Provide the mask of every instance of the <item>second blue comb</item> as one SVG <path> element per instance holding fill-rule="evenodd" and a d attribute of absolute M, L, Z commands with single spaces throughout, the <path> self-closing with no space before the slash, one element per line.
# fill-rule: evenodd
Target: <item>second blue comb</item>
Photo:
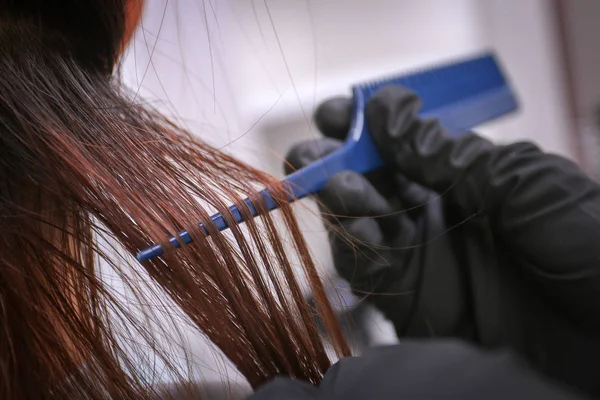
<path fill-rule="evenodd" d="M 396 85 L 406 87 L 418 94 L 423 104 L 420 115 L 424 118 L 437 118 L 445 129 L 452 135 L 457 135 L 468 131 L 478 125 L 515 111 L 518 107 L 515 97 L 492 53 L 412 74 L 400 76 L 353 86 L 354 113 L 350 132 L 344 145 L 337 151 L 288 176 L 284 182 L 290 193 L 290 199 L 299 199 L 318 192 L 335 173 L 348 170 L 364 174 L 384 166 L 382 159 L 365 122 L 364 108 L 369 98 L 383 86 Z M 154 245 L 138 253 L 137 260 L 144 261 L 161 255 L 165 252 L 161 245 Z M 229 227 L 221 214 L 215 214 L 211 219 L 220 231 Z M 265 189 L 261 194 L 270 210 L 275 209 L 276 204 Z M 188 231 L 183 231 L 178 234 L 181 242 L 188 244 L 193 241 Z M 238 223 L 242 223 L 243 219 L 239 211 L 235 206 L 231 206 L 230 211 Z M 250 200 L 245 200 L 255 217 L 258 213 Z M 173 237 L 168 241 L 176 248 L 181 246 L 177 238 Z M 207 233 L 206 229 L 201 224 L 201 228 Z"/>

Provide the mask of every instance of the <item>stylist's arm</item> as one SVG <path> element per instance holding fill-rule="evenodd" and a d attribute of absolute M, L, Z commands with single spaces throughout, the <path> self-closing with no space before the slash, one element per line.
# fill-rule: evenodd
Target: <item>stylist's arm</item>
<path fill-rule="evenodd" d="M 328 223 L 336 270 L 350 283 L 357 294 L 365 296 L 392 321 L 400 337 L 449 337 L 460 338 L 488 348 L 508 347 L 517 352 L 537 369 L 552 378 L 594 395 L 600 395 L 600 384 L 597 374 L 600 360 L 600 187 L 571 162 L 561 157 L 545 154 L 532 144 L 522 143 L 498 146 L 472 133 L 451 139 L 435 121 L 422 121 L 417 116 L 420 105 L 418 97 L 403 88 L 391 86 L 383 89 L 372 98 L 366 109 L 368 126 L 387 164 L 385 169 L 365 177 L 348 171 L 334 176 L 318 197 Z M 349 99 L 334 99 L 323 104 L 317 112 L 316 121 L 325 138 L 298 144 L 287 159 L 293 168 L 300 168 L 336 149 L 349 128 L 351 103 Z"/>

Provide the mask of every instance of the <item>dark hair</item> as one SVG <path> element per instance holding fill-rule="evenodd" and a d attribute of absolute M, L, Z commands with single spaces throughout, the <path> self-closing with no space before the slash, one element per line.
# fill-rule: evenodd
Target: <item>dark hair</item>
<path fill-rule="evenodd" d="M 53 46 L 47 51 L 59 52 L 75 61 L 85 69 L 97 69 L 104 73 L 111 72 L 116 57 L 118 57 L 126 26 L 126 20 L 124 11 L 127 1 L 117 0 L 1 0 L 0 5 L 3 31 L 20 30 L 25 27 L 30 28 L 29 33 L 35 31 L 44 38 L 44 42 L 48 45 L 52 36 Z M 40 39 L 34 35 L 29 39 Z"/>
<path fill-rule="evenodd" d="M 137 104 L 111 73 L 123 42 L 126 0 L 0 0 L 0 263 L 0 399 L 146 399 L 156 391 L 144 368 L 151 369 L 157 356 L 166 367 L 164 373 L 182 382 L 186 379 L 170 349 L 160 346 L 159 337 L 167 334 L 165 324 L 156 322 L 162 295 L 166 293 L 201 334 L 205 335 L 231 360 L 254 387 L 280 374 L 318 383 L 330 363 L 313 318 L 296 278 L 294 265 L 305 274 L 334 347 L 340 357 L 349 353 L 281 184 L 271 177 L 201 142 L 148 107 Z M 139 266 L 130 255 L 152 243 L 159 242 L 183 228 L 193 233 L 194 243 Z M 135 315 L 106 277 L 106 270 L 119 276 L 138 301 L 152 303 L 140 317 Z M 262 216 L 235 226 L 227 206 L 234 201 L 248 217 L 249 209 L 241 199 L 249 195 Z M 257 190 L 268 186 L 281 208 L 269 215 Z M 219 211 L 232 223 L 229 232 L 218 233 L 208 216 L 214 211 Z M 210 233 L 206 237 L 192 221 L 202 221 Z M 289 254 L 283 243 L 289 237 L 295 254 Z"/>

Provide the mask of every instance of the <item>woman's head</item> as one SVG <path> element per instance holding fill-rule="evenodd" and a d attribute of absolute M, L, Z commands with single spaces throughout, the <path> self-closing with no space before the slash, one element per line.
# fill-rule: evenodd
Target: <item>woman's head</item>
<path fill-rule="evenodd" d="M 44 35 L 46 44 L 50 46 L 48 50 L 68 52 L 70 57 L 79 62 L 82 66 L 107 72 L 111 70 L 121 50 L 127 29 L 128 21 L 126 11 L 135 12 L 141 5 L 140 0 L 5 0 L 0 3 L 0 10 L 2 21 L 2 26 L 4 31 L 15 29 L 21 30 L 26 29 L 31 36 Z"/>
<path fill-rule="evenodd" d="M 307 278 L 337 353 L 348 353 L 282 188 L 273 178 L 203 144 L 153 110 L 138 104 L 111 74 L 124 42 L 128 40 L 127 10 L 140 10 L 124 0 L 0 0 L 0 295 L 0 399 L 77 398 L 147 398 L 153 389 L 147 374 L 157 357 L 167 367 L 163 373 L 179 380 L 184 378 L 168 348 L 161 347 L 158 338 L 166 332 L 158 321 L 158 306 L 175 306 L 199 334 L 204 334 L 233 362 L 254 387 L 280 373 L 317 382 L 329 363 L 312 314 L 301 294 L 295 273 L 300 270 Z M 194 234 L 194 244 L 139 266 L 129 255 L 184 228 Z M 263 217 L 249 220 L 243 227 L 233 225 L 228 233 L 220 233 L 211 225 L 210 214 L 217 210 L 230 219 L 228 204 L 237 203 L 243 212 L 250 213 L 241 199 L 250 196 Z M 280 224 L 266 210 L 256 189 L 267 185 L 280 203 Z M 118 289 L 108 283 L 108 275 L 118 275 L 126 290 L 145 311 L 136 317 Z M 283 238 L 288 236 L 296 253 L 291 256 L 284 251 Z M 193 222 L 201 220 L 211 233 L 207 238 Z"/>

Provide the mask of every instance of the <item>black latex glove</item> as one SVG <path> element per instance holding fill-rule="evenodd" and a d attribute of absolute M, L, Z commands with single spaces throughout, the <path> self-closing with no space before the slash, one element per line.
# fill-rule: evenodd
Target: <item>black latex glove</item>
<path fill-rule="evenodd" d="M 399 336 L 422 336 L 427 334 L 445 336 L 459 333 L 463 337 L 472 335 L 466 315 L 464 279 L 449 235 L 444 234 L 449 228 L 443 217 L 443 204 L 438 194 L 409 180 L 393 165 L 365 176 L 349 171 L 334 175 L 318 196 L 325 218 L 330 224 L 330 238 L 335 267 L 340 275 L 349 282 L 358 296 L 365 296 L 393 322 Z M 352 101 L 346 98 L 336 98 L 323 103 L 317 110 L 314 121 L 326 138 L 301 143 L 292 149 L 287 158 L 286 174 L 303 167 L 339 148 L 349 129 Z M 402 129 L 416 119 L 419 103 L 418 98 L 411 93 L 394 88 L 392 101 L 399 101 L 402 111 L 396 128 Z M 445 300 L 419 313 L 427 317 L 414 316 L 419 297 L 437 296 L 441 291 L 446 293 Z M 376 121 L 383 125 L 381 107 L 388 104 L 372 101 L 367 109 L 367 117 L 371 124 Z M 419 292 L 420 282 L 424 273 L 435 274 L 434 281 L 440 284 L 427 287 L 428 293 Z"/>
<path fill-rule="evenodd" d="M 391 399 L 500 400 L 584 400 L 580 396 L 546 380 L 523 365 L 518 358 L 507 352 L 484 352 L 456 341 L 406 342 L 400 345 L 370 349 L 361 357 L 343 359 L 330 368 L 319 387 L 285 378 L 279 378 L 259 389 L 247 400 L 349 400 Z"/>
<path fill-rule="evenodd" d="M 331 242 L 336 268 L 358 293 L 373 292 L 367 297 L 393 322 L 400 336 L 448 336 L 465 338 L 487 347 L 510 346 L 528 359 L 534 366 L 548 374 L 596 395 L 600 394 L 597 372 L 600 362 L 600 188 L 573 163 L 563 158 L 543 153 L 529 142 L 498 146 L 472 133 L 451 139 L 435 121 L 423 121 L 418 118 L 419 98 L 401 87 L 386 87 L 375 95 L 366 106 L 367 123 L 388 167 L 368 177 L 346 172 L 334 176 L 317 198 L 329 212 L 324 214 L 331 224 Z M 288 162 L 297 169 L 338 148 L 343 133 L 348 131 L 351 102 L 347 99 L 334 99 L 323 104 L 317 112 L 316 123 L 327 138 L 299 144 L 289 153 Z M 346 217 L 334 219 L 328 213 Z"/>

